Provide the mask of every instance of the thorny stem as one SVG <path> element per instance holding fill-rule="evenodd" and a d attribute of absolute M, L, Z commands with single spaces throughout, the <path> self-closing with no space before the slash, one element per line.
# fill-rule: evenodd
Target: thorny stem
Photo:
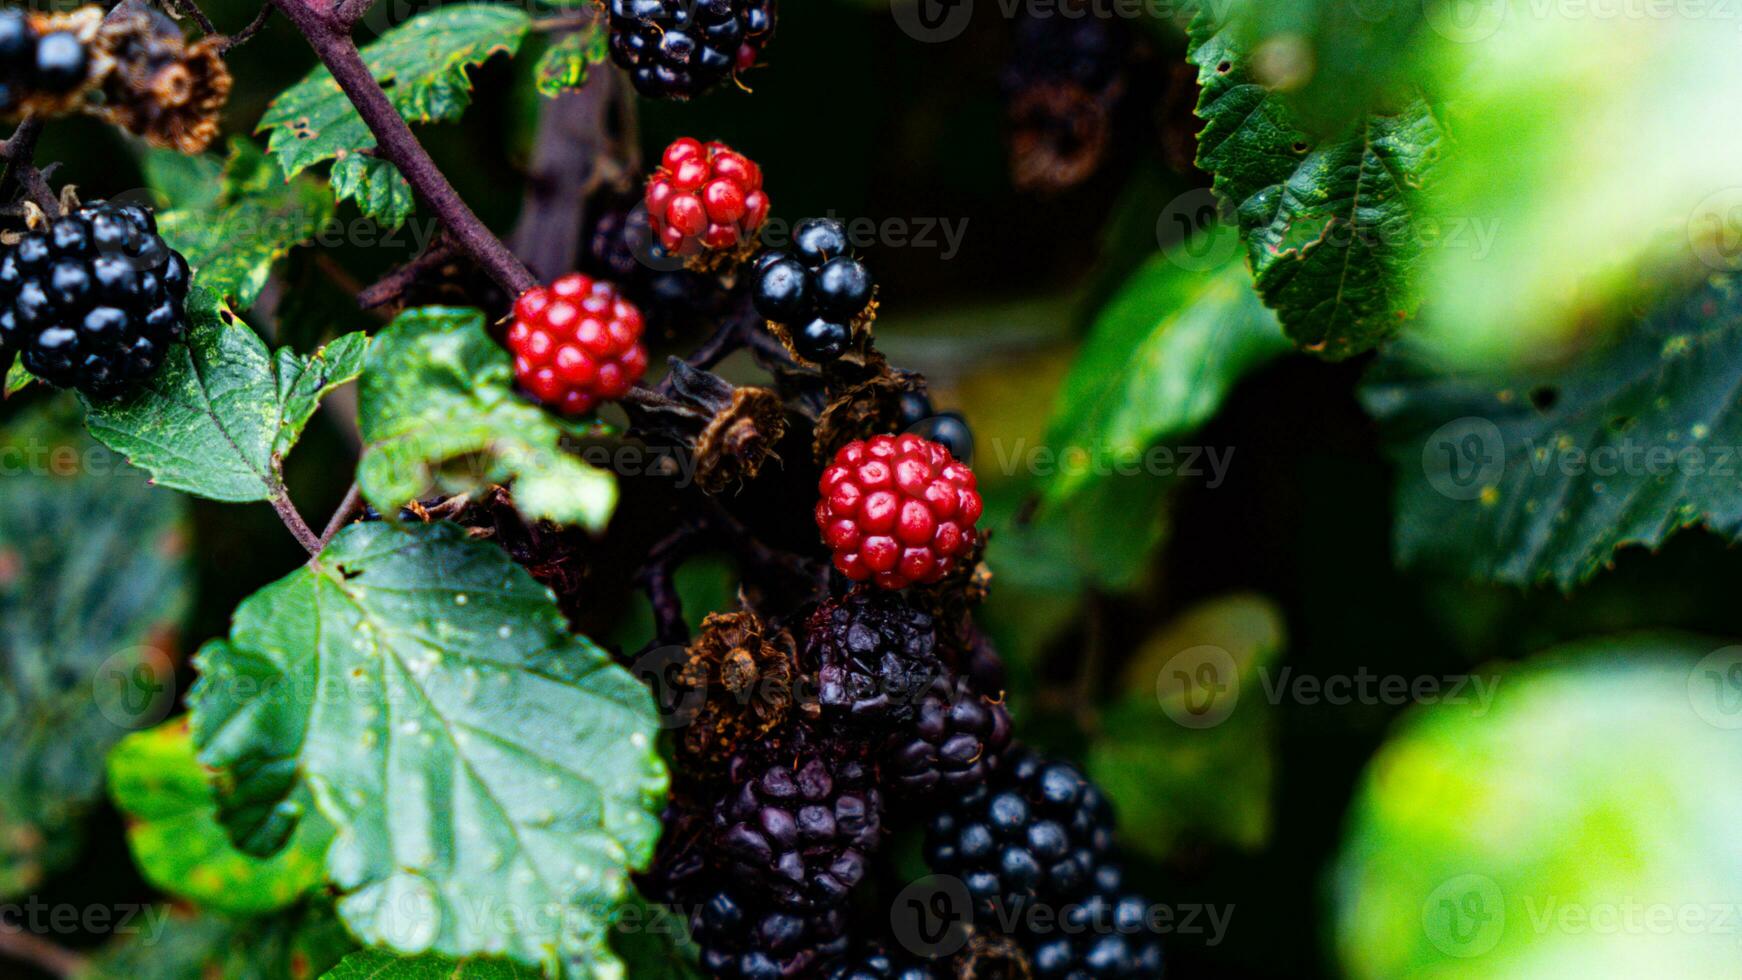
<path fill-rule="evenodd" d="M 0 156 L 6 159 L 5 171 L 0 173 L 0 186 L 4 184 L 9 177 L 16 176 L 27 197 L 51 217 L 60 214 L 59 202 L 40 170 L 34 165 L 33 156 L 43 125 L 40 118 L 32 116 L 23 120 L 8 139 L 0 147 Z"/>
<path fill-rule="evenodd" d="M 356 19 L 367 7 L 367 2 L 334 5 L 330 0 L 271 0 L 303 34 L 377 140 L 380 155 L 393 163 L 442 221 L 455 243 L 513 297 L 538 284 L 525 265 L 485 226 L 449 183 L 371 74 L 349 33 Z"/>

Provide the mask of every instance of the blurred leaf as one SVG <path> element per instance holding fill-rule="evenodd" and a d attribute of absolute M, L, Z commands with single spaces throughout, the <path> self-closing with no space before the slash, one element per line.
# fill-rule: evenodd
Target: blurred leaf
<path fill-rule="evenodd" d="M 498 959 L 471 959 L 461 962 L 435 953 L 412 957 L 400 957 L 388 951 L 371 949 L 357 952 L 348 956 L 337 966 L 323 975 L 321 980 L 542 980 L 543 974 L 541 970 Z"/>
<path fill-rule="evenodd" d="M 188 210 L 199 211 L 216 209 L 221 191 L 221 176 L 225 163 L 213 154 L 186 154 L 163 148 L 149 147 L 143 151 L 142 166 L 147 185 L 154 194 L 156 211 Z"/>
<path fill-rule="evenodd" d="M 1400 562 L 1445 566 L 1465 575 L 1521 584 L 1552 580 L 1566 590 L 1611 563 L 1615 550 L 1632 544 L 1655 548 L 1678 529 L 1699 524 L 1732 539 L 1742 536 L 1742 501 L 1733 454 L 1742 441 L 1742 416 L 1734 393 L 1742 378 L 1742 281 L 1724 275 L 1656 309 L 1619 341 L 1559 370 L 1496 375 L 1440 376 L 1413 372 L 1396 359 L 1361 391 L 1364 404 L 1381 423 L 1398 471 L 1395 545 Z"/>
<path fill-rule="evenodd" d="M 367 945 L 455 956 L 506 955 L 528 964 L 560 961 L 572 976 L 620 976 L 621 966 L 606 943 L 610 923 L 629 892 L 628 872 L 646 866 L 658 835 L 667 774 L 652 744 L 658 722 L 648 690 L 588 639 L 570 634 L 552 595 L 493 543 L 476 540 L 456 525 L 365 522 L 346 527 L 314 562 L 255 594 L 237 609 L 229 639 L 210 642 L 196 660 L 201 676 L 189 698 L 202 763 L 219 770 L 220 817 L 239 841 L 272 839 L 262 828 L 283 817 L 284 797 L 301 780 L 338 832 L 325 866 L 347 928 Z"/>
<path fill-rule="evenodd" d="M 603 18 L 596 17 L 582 30 L 564 35 L 547 49 L 538 62 L 535 72 L 536 89 L 544 96 L 554 97 L 566 91 L 578 90 L 586 84 L 590 67 L 604 63 L 608 55 L 607 41 L 608 35 Z"/>
<path fill-rule="evenodd" d="M 141 476 L 83 434 L 68 399 L 61 398 L 38 405 L 0 430 L 0 461 L 7 464 L 0 499 L 0 707 L 0 869 L 0 898 L 28 892 L 78 851 L 83 813 L 100 793 L 104 755 L 127 731 L 161 721 L 174 700 L 174 636 L 189 601 L 191 577 L 184 555 L 188 535 L 186 498 L 148 488 Z"/>
<path fill-rule="evenodd" d="M 21 361 L 14 361 L 5 373 L 3 397 L 9 398 L 38 381 L 23 365 Z"/>
<path fill-rule="evenodd" d="M 164 212 L 157 217 L 160 232 L 167 243 L 182 253 L 194 271 L 194 284 L 231 301 L 239 310 L 251 307 L 269 277 L 273 265 L 297 245 L 314 237 L 333 216 L 332 198 L 318 182 L 308 179 L 286 180 L 276 164 L 247 139 L 233 137 L 216 202 Z"/>
<path fill-rule="evenodd" d="M 1219 227 L 1204 239 L 1155 256 L 1139 269 L 1101 312 L 1064 385 L 1048 433 L 1048 442 L 1062 453 L 1073 448 L 1134 461 L 1160 441 L 1190 434 L 1213 416 L 1237 380 L 1291 347 L 1254 293 L 1245 270 L 1235 260 L 1239 249 L 1233 230 Z M 1089 467 L 1062 468 L 1046 485 L 1049 501 L 1064 501 L 1096 477 Z"/>
<path fill-rule="evenodd" d="M 230 502 L 266 501 L 285 494 L 278 470 L 326 393 L 358 377 L 369 340 L 364 334 L 345 334 L 308 358 L 286 348 L 271 354 L 255 332 L 203 292 L 189 298 L 191 325 L 188 342 L 174 347 L 163 369 L 136 392 L 114 400 L 87 401 L 89 430 L 102 442 L 152 474 L 156 483 L 211 499 Z"/>
<path fill-rule="evenodd" d="M 627 975 L 635 980 L 696 980 L 703 976 L 697 965 L 697 949 L 688 934 L 687 920 L 681 911 L 647 901 L 637 893 L 633 893 L 620 912 L 611 936 L 612 947 L 627 967 Z"/>
<path fill-rule="evenodd" d="M 127 736 L 111 751 L 108 761 L 109 792 L 117 807 L 127 818 L 129 846 L 145 878 L 156 887 L 213 911 L 238 915 L 257 915 L 288 907 L 321 884 L 324 853 L 332 837 L 332 827 L 317 816 L 301 820 L 290 846 L 266 861 L 235 850 L 217 819 L 217 805 L 207 773 L 197 762 L 185 718 Z"/>
<path fill-rule="evenodd" d="M 1501 674 L 1491 703 L 1444 704 L 1414 712 L 1376 756 L 1362 782 L 1334 877 L 1337 948 L 1348 975 L 1357 978 L 1625 977 L 1630 976 L 1722 977 L 1735 973 L 1735 883 L 1742 878 L 1742 843 L 1732 831 L 1742 813 L 1742 787 L 1724 776 L 1742 767 L 1734 682 L 1714 694 L 1707 675 L 1735 681 L 1739 648 L 1688 639 L 1633 637 L 1579 644 Z"/>
<path fill-rule="evenodd" d="M 1445 8 L 1443 0 L 1398 3 L 1391 0 L 1295 0 L 1289 3 L 1237 0 L 1229 19 L 1246 49 L 1255 52 L 1258 63 L 1272 66 L 1263 81 L 1280 91 L 1307 129 L 1320 134 L 1335 133 L 1370 112 L 1412 101 L 1414 86 L 1421 82 L 1418 54 L 1426 25 L 1425 10 L 1430 6 Z"/>
<path fill-rule="evenodd" d="M 362 49 L 362 57 L 400 114 L 411 124 L 458 120 L 470 102 L 471 83 L 466 68 L 484 63 L 497 52 L 514 55 L 532 21 L 525 11 L 508 5 L 465 3 L 435 8 L 389 30 Z M 325 67 L 318 67 L 300 83 L 277 96 L 259 122 L 258 131 L 270 131 L 268 148 L 291 177 L 310 166 L 375 146 L 373 135 Z"/>
<path fill-rule="evenodd" d="M 354 200 L 362 214 L 386 228 L 399 228 L 416 208 L 412 190 L 405 178 L 392 163 L 376 157 L 352 153 L 338 160 L 331 169 L 330 180 L 336 201 Z"/>
<path fill-rule="evenodd" d="M 514 389 L 509 354 L 485 333 L 483 315 L 475 309 L 428 307 L 403 312 L 374 339 L 359 391 L 359 423 L 365 448 L 357 476 L 365 498 L 382 514 L 396 515 L 404 505 L 444 486 L 459 490 L 512 481 L 515 504 L 529 519 L 544 519 L 601 530 L 615 508 L 617 489 L 613 476 L 561 450 L 563 430 L 553 416 L 521 397 Z M 464 462 L 459 474 L 438 469 L 452 459 Z"/>
<path fill-rule="evenodd" d="M 204 913 L 192 914 L 162 906 L 149 908 L 130 925 L 138 931 L 106 946 L 74 980 L 315 980 L 356 947 L 325 903 L 311 903 L 301 908 L 258 919 L 231 919 Z"/>
<path fill-rule="evenodd" d="M 1125 846 L 1158 860 L 1166 859 L 1180 838 L 1190 833 L 1254 849 L 1263 846 L 1270 834 L 1275 717 L 1257 672 L 1277 661 L 1285 641 L 1281 609 L 1260 595 L 1230 595 L 1196 605 L 1144 643 L 1125 670 L 1121 697 L 1102 714 L 1100 727 L 1085 759 L 1090 773 L 1116 807 Z"/>
<path fill-rule="evenodd" d="M 1207 8 L 1192 22 L 1190 60 L 1199 67 L 1200 96 L 1197 113 L 1206 123 L 1199 135 L 1198 167 L 1214 174 L 1214 191 L 1237 218 L 1259 294 L 1277 314 L 1286 332 L 1302 348 L 1333 360 L 1365 352 L 1395 333 L 1418 306 L 1411 271 L 1423 248 L 1415 216 L 1422 206 L 1420 193 L 1439 154 L 1443 128 L 1425 103 L 1417 99 L 1395 115 L 1366 115 L 1334 137 L 1318 141 L 1308 134 L 1281 97 L 1258 82 L 1250 53 Z"/>

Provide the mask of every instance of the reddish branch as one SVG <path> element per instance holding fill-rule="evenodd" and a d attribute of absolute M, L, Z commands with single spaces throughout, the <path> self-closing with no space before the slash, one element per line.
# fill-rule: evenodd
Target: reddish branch
<path fill-rule="evenodd" d="M 16 176 L 27 197 L 50 216 L 59 214 L 59 202 L 42 173 L 33 162 L 36 143 L 42 129 L 42 121 L 34 116 L 23 120 L 8 139 L 0 145 L 0 156 L 6 160 L 5 170 L 0 175 L 0 186 L 10 178 Z"/>
<path fill-rule="evenodd" d="M 303 34 L 373 134 L 381 156 L 393 163 L 442 221 L 454 242 L 513 297 L 538 284 L 524 264 L 482 223 L 441 172 L 372 75 L 350 34 L 356 20 L 367 8 L 367 2 L 336 4 L 329 0 L 271 0 Z"/>

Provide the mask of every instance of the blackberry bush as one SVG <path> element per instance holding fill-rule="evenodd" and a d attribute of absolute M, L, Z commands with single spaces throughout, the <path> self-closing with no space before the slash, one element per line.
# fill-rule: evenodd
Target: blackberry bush
<path fill-rule="evenodd" d="M 25 369 L 48 383 L 104 398 L 119 395 L 155 374 L 188 326 L 185 302 L 191 281 L 187 261 L 158 236 L 153 212 L 141 206 L 94 202 L 24 233 L 0 252 L 0 347 L 16 351 Z"/>

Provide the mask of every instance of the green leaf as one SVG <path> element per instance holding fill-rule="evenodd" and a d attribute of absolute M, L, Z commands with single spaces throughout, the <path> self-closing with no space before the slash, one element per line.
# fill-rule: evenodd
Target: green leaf
<path fill-rule="evenodd" d="M 126 925 L 132 931 L 106 947 L 74 976 L 74 980 L 308 980 L 320 976 L 355 947 L 327 904 L 315 902 L 264 918 L 238 919 L 152 906 Z"/>
<path fill-rule="evenodd" d="M 104 755 L 124 733 L 162 721 L 174 701 L 175 634 L 189 601 L 192 576 L 185 557 L 188 535 L 186 498 L 149 490 L 144 480 L 81 431 L 71 399 L 56 398 L 12 419 L 0 434 L 0 460 L 7 468 L 0 496 L 0 665 L 0 743 L 7 747 L 0 755 L 0 898 L 28 892 L 78 851 L 83 814 L 101 791 Z"/>
<path fill-rule="evenodd" d="M 571 634 L 551 594 L 493 544 L 472 539 L 459 526 L 360 523 L 343 530 L 316 561 L 257 593 L 238 608 L 229 639 L 209 643 L 197 660 L 201 676 L 190 696 L 194 734 L 204 764 L 220 770 L 220 804 L 234 838 L 256 835 L 263 812 L 300 780 L 339 833 L 326 861 L 341 917 L 363 943 L 409 954 L 506 955 L 528 964 L 561 961 L 573 976 L 621 976 L 621 965 L 605 944 L 612 918 L 628 893 L 628 874 L 651 860 L 667 778 L 652 741 L 659 725 L 649 692 L 592 642 Z"/>
<path fill-rule="evenodd" d="M 1734 883 L 1742 877 L 1742 847 L 1732 829 L 1742 806 L 1742 786 L 1722 776 L 1742 767 L 1733 682 L 1715 688 L 1710 681 L 1736 677 L 1739 648 L 1690 638 L 1630 637 L 1578 645 L 1509 670 L 1496 679 L 1487 697 L 1418 709 L 1380 751 L 1362 779 L 1333 881 L 1336 945 L 1347 976 L 1355 978 L 1444 978 L 1650 976 L 1717 977 L 1735 972 Z"/>
<path fill-rule="evenodd" d="M 322 980 L 542 980 L 542 971 L 500 959 L 472 959 L 461 961 L 435 954 L 412 957 L 399 957 L 387 951 L 370 949 L 357 952 L 348 956 L 337 966 L 322 976 Z"/>
<path fill-rule="evenodd" d="M 1310 130 L 1318 134 L 1336 132 L 1369 112 L 1410 101 L 1413 89 L 1422 81 L 1418 53 L 1435 36 L 1423 30 L 1430 24 L 1424 8 L 1444 3 L 1392 3 L 1387 0 L 1298 0 L 1288 3 L 1234 0 L 1229 18 L 1246 50 L 1264 53 L 1257 61 L 1274 67 L 1264 81 L 1282 94 Z"/>
<path fill-rule="evenodd" d="M 166 242 L 183 254 L 194 271 L 194 284 L 230 300 L 240 309 L 250 308 L 269 277 L 273 265 L 294 247 L 314 237 L 333 217 L 332 197 L 318 182 L 308 179 L 286 180 L 276 164 L 247 139 L 233 138 L 215 206 L 188 207 L 159 214 L 158 227 Z"/>
<path fill-rule="evenodd" d="M 148 188 L 154 193 L 158 212 L 178 210 L 209 211 L 218 207 L 222 190 L 223 161 L 212 154 L 191 155 L 164 148 L 149 147 L 144 150 L 141 164 Z"/>
<path fill-rule="evenodd" d="M 9 398 L 38 381 L 23 365 L 21 361 L 14 361 L 10 366 L 5 374 L 4 389 L 0 397 Z"/>
<path fill-rule="evenodd" d="M 1296 344 L 1331 360 L 1364 352 L 1393 335 L 1418 307 L 1412 271 L 1424 247 L 1415 216 L 1425 206 L 1420 193 L 1440 152 L 1444 129 L 1426 104 L 1418 99 L 1394 115 L 1367 115 L 1332 138 L 1314 141 L 1282 98 L 1255 79 L 1252 59 L 1230 30 L 1206 9 L 1190 26 L 1190 60 L 1198 66 L 1201 90 L 1197 113 L 1206 123 L 1199 135 L 1198 166 L 1214 175 L 1214 191 L 1236 217 L 1259 292 Z"/>
<path fill-rule="evenodd" d="M 1049 428 L 1048 442 L 1062 453 L 1070 447 L 1115 458 L 1138 459 L 1157 442 L 1189 434 L 1213 417 L 1238 379 L 1292 348 L 1279 330 L 1275 316 L 1261 305 L 1244 270 L 1233 260 L 1239 249 L 1231 229 L 1219 228 L 1203 239 L 1152 258 L 1136 271 L 1100 313 L 1065 382 Z M 1064 500 L 1096 478 L 1088 467 L 1063 468 L 1047 485 L 1052 501 Z M 1213 265 L 1194 256 L 1214 258 Z"/>
<path fill-rule="evenodd" d="M 585 85 L 591 67 L 604 63 L 608 55 L 607 32 L 602 19 L 596 17 L 585 29 L 565 35 L 549 47 L 538 61 L 535 71 L 535 85 L 543 96 L 554 97 L 566 91 L 578 90 Z"/>
<path fill-rule="evenodd" d="M 515 393 L 509 354 L 485 333 L 483 315 L 474 309 L 431 307 L 405 311 L 377 336 L 363 372 L 359 400 L 359 423 L 365 447 L 357 475 L 364 496 L 380 513 L 396 515 L 402 506 L 438 488 L 457 490 L 513 481 L 515 504 L 528 517 L 602 530 L 615 506 L 617 489 L 612 476 L 561 450 L 564 429 L 550 415 Z M 462 459 L 462 472 L 440 471 L 441 464 Z"/>
<path fill-rule="evenodd" d="M 1101 729 L 1085 760 L 1090 774 L 1113 802 L 1127 846 L 1156 860 L 1166 860 L 1177 843 L 1188 835 L 1209 837 L 1250 849 L 1262 847 L 1270 835 L 1275 710 L 1266 700 L 1264 671 L 1277 660 L 1285 642 L 1281 611 L 1271 601 L 1255 595 L 1232 595 L 1208 601 L 1192 608 L 1144 644 L 1128 664 L 1121 689 L 1127 693 L 1101 714 Z"/>
<path fill-rule="evenodd" d="M 102 442 L 152 474 L 156 483 L 215 500 L 233 502 L 266 501 L 283 494 L 280 467 L 325 394 L 359 375 L 369 340 L 364 334 L 345 334 L 308 358 L 286 348 L 271 354 L 255 332 L 207 295 L 190 298 L 191 327 L 186 344 L 174 347 L 163 369 L 139 391 L 112 401 L 87 401 L 89 429 Z"/>
<path fill-rule="evenodd" d="M 301 820 L 292 843 L 272 859 L 263 860 L 235 850 L 217 819 L 217 805 L 208 776 L 197 762 L 185 719 L 128 735 L 111 751 L 108 761 L 109 791 L 118 809 L 128 818 L 127 836 L 132 853 L 145 878 L 156 887 L 214 911 L 246 916 L 272 912 L 292 905 L 321 883 L 324 852 L 332 837 L 331 825 L 316 817 Z"/>
<path fill-rule="evenodd" d="M 1723 275 L 1655 309 L 1618 342 L 1559 370 L 1481 375 L 1434 375 L 1397 360 L 1388 361 L 1361 393 L 1368 410 L 1379 420 L 1398 472 L 1395 545 L 1399 561 L 1451 569 L 1464 575 L 1520 584 L 1552 581 L 1567 589 L 1609 564 L 1615 551 L 1626 546 L 1658 547 L 1675 530 L 1700 524 L 1732 540 L 1742 536 L 1742 504 L 1730 455 L 1742 441 L 1742 415 L 1734 395 L 1742 374 L 1742 281 Z"/>
<path fill-rule="evenodd" d="M 353 199 L 363 215 L 388 228 L 399 228 L 414 210 L 415 203 L 411 187 L 393 164 L 377 157 L 349 153 L 333 165 L 330 178 L 336 200 Z"/>
<path fill-rule="evenodd" d="M 661 904 L 648 902 L 638 893 L 633 893 L 620 910 L 611 935 L 611 947 L 624 962 L 628 975 L 636 980 L 698 980 L 703 976 L 698 966 L 698 951 L 688 932 L 686 916 L 681 912 Z"/>
<path fill-rule="evenodd" d="M 514 55 L 532 21 L 527 13 L 510 5 L 456 4 L 435 8 L 393 28 L 361 50 L 374 78 L 383 85 L 394 106 L 408 122 L 419 123 L 457 120 L 470 102 L 470 82 L 465 71 L 500 52 Z M 374 137 L 325 67 L 315 69 L 302 82 L 280 94 L 267 109 L 257 128 L 270 131 L 269 149 L 292 177 L 313 165 L 375 146 Z"/>

